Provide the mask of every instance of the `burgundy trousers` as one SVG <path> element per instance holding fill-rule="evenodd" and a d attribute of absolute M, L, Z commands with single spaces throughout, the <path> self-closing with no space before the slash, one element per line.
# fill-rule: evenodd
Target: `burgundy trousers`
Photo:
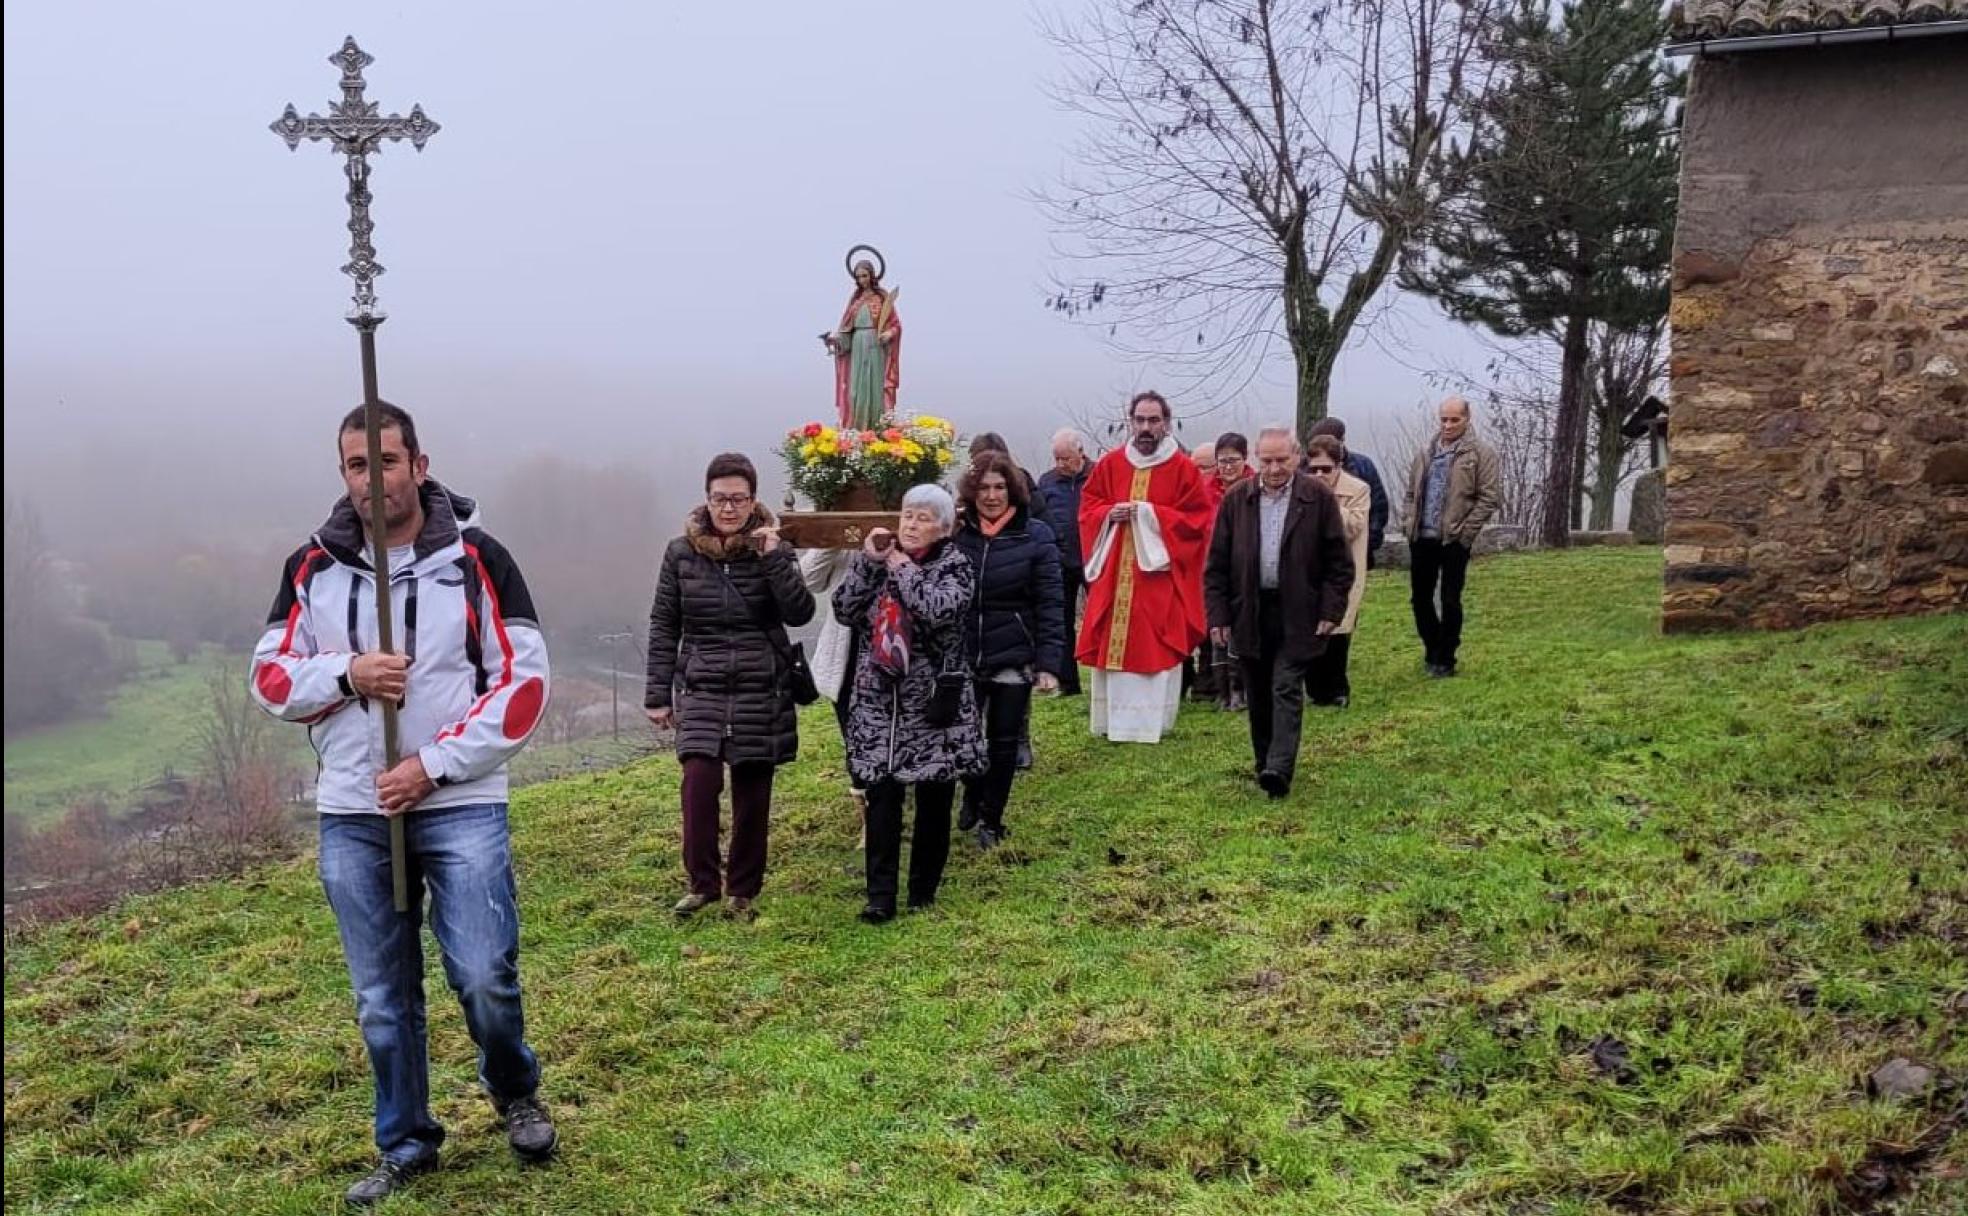
<path fill-rule="evenodd" d="M 728 865 L 719 855 L 719 800 L 725 784 L 725 766 L 720 760 L 701 756 L 682 758 L 682 858 L 692 892 L 713 897 L 724 895 L 754 900 L 760 892 L 766 868 L 770 797 L 775 768 L 770 762 L 731 765 L 732 823 Z"/>

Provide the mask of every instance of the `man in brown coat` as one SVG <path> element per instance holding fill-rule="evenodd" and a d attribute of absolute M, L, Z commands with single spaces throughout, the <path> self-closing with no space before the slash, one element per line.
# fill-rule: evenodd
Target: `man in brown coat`
<path fill-rule="evenodd" d="M 1259 434 L 1256 451 L 1258 474 L 1227 491 L 1220 507 L 1205 568 L 1205 605 L 1212 640 L 1240 659 L 1245 672 L 1252 742 L 1259 783 L 1274 800 L 1289 792 L 1299 745 L 1306 671 L 1346 614 L 1348 595 L 1355 576 L 1340 508 L 1331 490 L 1299 472 L 1299 446 L 1290 428 L 1272 426 Z"/>
<path fill-rule="evenodd" d="M 1404 518 L 1411 556 L 1411 602 L 1417 630 L 1425 649 L 1425 667 L 1431 678 L 1454 676 L 1463 620 L 1462 593 L 1473 544 L 1499 504 L 1501 487 L 1498 458 L 1492 447 L 1477 440 L 1471 431 L 1469 402 L 1459 396 L 1450 396 L 1438 407 L 1439 434 L 1415 457 L 1408 481 Z M 1438 617 L 1435 600 L 1439 583 L 1441 606 Z"/>

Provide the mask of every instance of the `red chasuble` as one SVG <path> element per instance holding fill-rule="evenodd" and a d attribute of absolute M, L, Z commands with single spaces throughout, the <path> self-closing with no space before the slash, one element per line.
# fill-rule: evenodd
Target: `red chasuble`
<path fill-rule="evenodd" d="M 1204 481 L 1193 462 L 1168 439 L 1153 457 L 1144 457 L 1130 445 L 1108 453 L 1097 462 L 1082 491 L 1079 523 L 1084 553 L 1088 555 L 1086 610 L 1077 646 L 1078 661 L 1097 669 L 1150 675 L 1177 666 L 1199 645 L 1207 632 L 1202 597 L 1202 574 L 1214 508 Z M 1110 525 L 1107 516 L 1114 504 L 1128 501 L 1144 503 L 1133 526 Z"/>

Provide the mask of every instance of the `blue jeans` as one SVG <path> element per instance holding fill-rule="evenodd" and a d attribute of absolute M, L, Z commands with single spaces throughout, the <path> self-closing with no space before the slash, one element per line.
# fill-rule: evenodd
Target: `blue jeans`
<path fill-rule="evenodd" d="M 320 877 L 337 922 L 375 1085 L 375 1140 L 385 1158 L 406 1163 L 435 1153 L 445 1134 L 430 1112 L 421 922 L 425 888 L 430 892 L 430 922 L 450 988 L 457 994 L 478 1053 L 479 1077 L 488 1094 L 499 1104 L 533 1094 L 539 1082 L 539 1064 L 525 1040 L 517 960 L 519 927 L 505 803 L 490 803 L 409 813 L 405 816 L 411 909 L 402 915 L 393 909 L 388 819 L 372 814 L 320 815 Z"/>

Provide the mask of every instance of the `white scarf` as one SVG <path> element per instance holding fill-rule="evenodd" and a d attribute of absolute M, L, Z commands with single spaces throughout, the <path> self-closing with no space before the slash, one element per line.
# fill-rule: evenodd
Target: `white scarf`
<path fill-rule="evenodd" d="M 1153 504 L 1144 500 L 1136 504 L 1132 519 L 1136 565 L 1144 572 L 1157 572 L 1170 569 L 1171 561 Z M 1085 567 L 1085 578 L 1090 584 L 1101 576 L 1118 543 L 1119 530 L 1112 518 L 1103 520 L 1100 532 Z M 1153 453 L 1143 454 L 1131 443 L 1124 448 L 1126 459 L 1134 469 L 1149 469 L 1159 466 L 1180 453 L 1173 436 L 1167 436 Z"/>

